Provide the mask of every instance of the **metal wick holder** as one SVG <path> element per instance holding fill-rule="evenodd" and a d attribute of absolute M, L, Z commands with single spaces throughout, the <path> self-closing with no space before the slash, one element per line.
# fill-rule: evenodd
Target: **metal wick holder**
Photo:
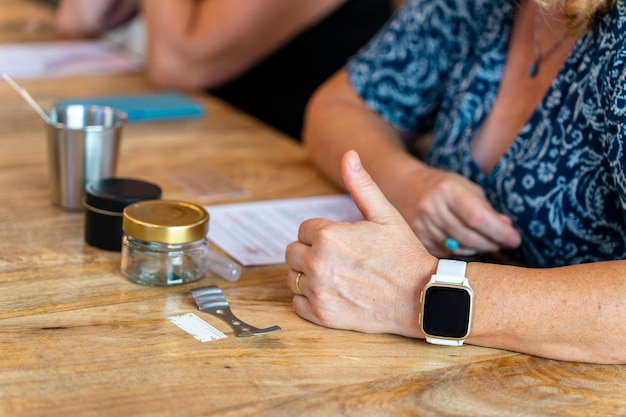
<path fill-rule="evenodd" d="M 215 286 L 205 286 L 192 289 L 191 292 L 200 311 L 208 313 L 227 323 L 232 329 L 237 337 L 247 337 L 271 333 L 281 329 L 278 325 L 262 329 L 257 328 L 242 321 L 233 314 L 228 303 L 219 287 Z"/>

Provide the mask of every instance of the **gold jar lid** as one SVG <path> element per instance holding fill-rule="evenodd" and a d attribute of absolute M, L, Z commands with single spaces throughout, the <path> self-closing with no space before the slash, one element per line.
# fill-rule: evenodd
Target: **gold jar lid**
<path fill-rule="evenodd" d="M 187 202 L 171 200 L 145 200 L 126 206 L 123 212 L 123 231 L 130 237 L 147 242 L 155 242 L 167 244 L 182 244 L 200 240 L 204 238 L 208 231 L 209 214 L 203 207 Z"/>

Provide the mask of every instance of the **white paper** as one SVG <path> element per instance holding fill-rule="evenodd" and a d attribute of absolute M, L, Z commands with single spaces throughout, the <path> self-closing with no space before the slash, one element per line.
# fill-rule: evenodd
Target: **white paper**
<path fill-rule="evenodd" d="M 210 215 L 208 239 L 244 266 L 281 264 L 285 262 L 284 257 L 285 248 L 291 242 L 297 240 L 298 227 L 305 220 L 313 218 L 325 218 L 335 221 L 355 222 L 364 218 L 348 194 L 327 196 L 220 205 L 206 207 Z"/>
<path fill-rule="evenodd" d="M 168 320 L 201 342 L 216 340 L 228 337 L 227 336 L 209 324 L 204 321 L 193 313 L 189 313 L 181 315 L 169 317 Z"/>
<path fill-rule="evenodd" d="M 141 71 L 144 59 L 124 49 L 105 39 L 96 40 L 59 41 L 49 42 L 9 44 L 0 45 L 0 73 L 6 73 L 15 79 L 105 75 L 110 74 Z"/>

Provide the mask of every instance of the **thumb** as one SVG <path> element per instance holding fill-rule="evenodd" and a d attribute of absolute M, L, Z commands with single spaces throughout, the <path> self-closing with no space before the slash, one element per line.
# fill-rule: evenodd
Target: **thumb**
<path fill-rule="evenodd" d="M 351 195 L 353 200 L 365 219 L 376 223 L 383 224 L 395 221 L 401 216 L 395 208 L 386 198 L 382 192 L 362 165 L 360 158 L 357 152 L 353 150 L 349 150 L 344 154 L 341 164 L 341 171 L 345 187 Z"/>

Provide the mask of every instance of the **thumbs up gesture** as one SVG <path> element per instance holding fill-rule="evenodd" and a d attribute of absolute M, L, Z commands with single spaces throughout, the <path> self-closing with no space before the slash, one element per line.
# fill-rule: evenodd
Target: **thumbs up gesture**
<path fill-rule="evenodd" d="M 391 333 L 414 337 L 422 336 L 418 323 L 419 293 L 436 269 L 437 258 L 429 254 L 400 214 L 389 202 L 364 168 L 357 153 L 349 150 L 342 159 L 341 167 L 344 183 L 365 220 L 353 223 L 335 222 L 325 219 L 310 219 L 300 225 L 297 241 L 290 243 L 286 249 L 285 258 L 291 269 L 287 277 L 288 285 L 296 295 L 293 302 L 296 313 L 303 318 L 323 326 L 372 333 Z"/>

